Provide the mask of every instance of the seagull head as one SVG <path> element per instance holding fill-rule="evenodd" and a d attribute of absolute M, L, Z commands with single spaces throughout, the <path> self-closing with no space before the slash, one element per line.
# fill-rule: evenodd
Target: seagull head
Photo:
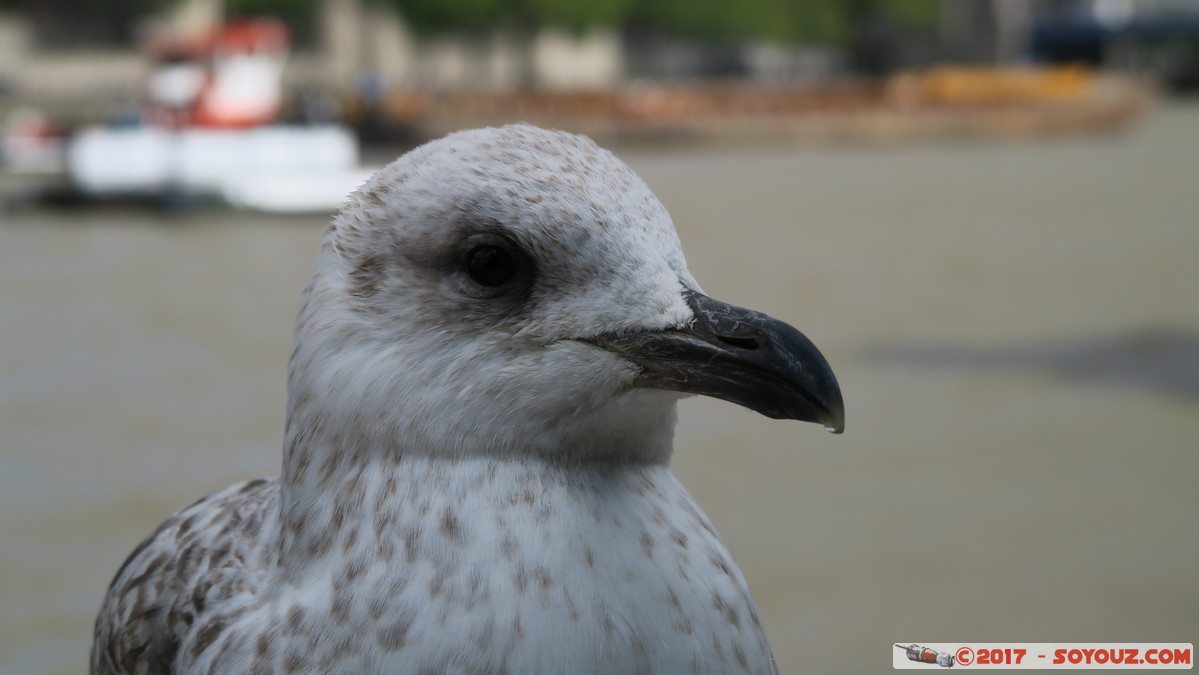
<path fill-rule="evenodd" d="M 826 360 L 801 333 L 779 320 L 706 297 L 688 270 L 669 214 L 641 179 L 621 161 L 585 137 L 522 125 L 458 132 L 413 150 L 382 169 L 356 191 L 330 225 L 299 315 L 289 375 L 289 431 L 294 424 L 356 451 L 445 455 L 538 455 L 566 461 L 617 460 L 665 462 L 669 458 L 677 399 L 694 393 L 736 402 L 768 416 L 817 422 L 838 433 L 844 425 L 841 393 Z"/>

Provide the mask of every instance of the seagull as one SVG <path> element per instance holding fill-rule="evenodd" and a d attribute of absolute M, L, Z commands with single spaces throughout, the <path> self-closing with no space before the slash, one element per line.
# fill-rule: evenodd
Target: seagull
<path fill-rule="evenodd" d="M 288 402 L 281 476 L 235 484 L 176 512 L 134 550 L 110 584 L 95 625 L 91 673 L 776 673 L 775 663 L 746 581 L 710 522 L 669 468 L 678 400 L 692 394 L 721 398 L 774 418 L 811 421 L 839 433 L 845 424 L 841 391 L 826 360 L 807 338 L 785 322 L 705 296 L 686 265 L 670 215 L 641 179 L 620 160 L 585 137 L 522 124 L 458 132 L 416 148 L 385 167 L 352 194 L 327 229 L 311 280 L 303 293 L 288 372 Z"/>

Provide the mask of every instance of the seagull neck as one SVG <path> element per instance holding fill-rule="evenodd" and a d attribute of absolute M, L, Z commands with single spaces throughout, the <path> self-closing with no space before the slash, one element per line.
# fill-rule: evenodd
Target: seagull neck
<path fill-rule="evenodd" d="M 550 460 L 536 457 L 437 457 L 426 454 L 376 455 L 308 465 L 304 472 L 289 463 L 281 480 L 281 562 L 286 578 L 297 579 L 320 568 L 322 558 L 370 550 L 369 558 L 383 561 L 412 554 L 412 539 L 422 531 L 442 531 L 481 526 L 483 521 L 514 510 L 548 508 L 550 495 L 572 495 L 570 500 L 553 503 L 590 504 L 616 504 L 629 500 L 646 498 L 660 487 L 678 484 L 664 462 Z"/>

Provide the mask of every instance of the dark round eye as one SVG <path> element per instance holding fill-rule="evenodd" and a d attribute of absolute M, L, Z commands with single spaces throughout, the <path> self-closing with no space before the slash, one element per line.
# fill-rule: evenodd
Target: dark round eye
<path fill-rule="evenodd" d="M 483 245 L 471 249 L 465 256 L 465 270 L 472 280 L 485 287 L 498 287 L 509 281 L 515 275 L 517 268 L 516 262 L 511 254 L 506 250 L 497 246 Z"/>

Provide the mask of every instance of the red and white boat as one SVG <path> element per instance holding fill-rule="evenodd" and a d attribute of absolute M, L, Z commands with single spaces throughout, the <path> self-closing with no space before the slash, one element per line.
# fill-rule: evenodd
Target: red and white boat
<path fill-rule="evenodd" d="M 67 145 L 66 166 L 76 188 L 91 197 L 144 196 L 171 194 L 221 197 L 234 206 L 272 212 L 333 211 L 372 171 L 359 165 L 358 144 L 349 129 L 339 125 L 285 125 L 277 123 L 282 106 L 282 72 L 289 44 L 286 28 L 273 19 L 232 23 L 206 36 L 185 42 L 165 42 L 155 45 L 156 67 L 147 84 L 146 103 L 138 125 L 93 127 L 80 131 Z"/>

